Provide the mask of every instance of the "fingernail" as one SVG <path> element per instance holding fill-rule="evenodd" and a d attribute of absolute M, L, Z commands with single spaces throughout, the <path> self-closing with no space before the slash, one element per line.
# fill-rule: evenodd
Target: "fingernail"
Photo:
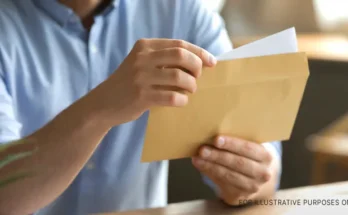
<path fill-rule="evenodd" d="M 216 58 L 212 55 L 210 54 L 209 53 L 210 57 L 209 55 L 209 61 L 210 65 L 214 66 L 217 62 Z"/>
<path fill-rule="evenodd" d="M 204 160 L 198 158 L 194 158 L 193 160 L 195 164 L 195 165 L 200 166 L 202 166 L 204 164 Z"/>
<path fill-rule="evenodd" d="M 219 137 L 217 141 L 217 145 L 216 143 L 217 147 L 221 148 L 225 143 L 225 139 L 223 137 Z"/>
<path fill-rule="evenodd" d="M 204 158 L 208 158 L 210 156 L 211 152 L 211 150 L 207 148 L 204 148 L 202 151 L 202 157 Z"/>

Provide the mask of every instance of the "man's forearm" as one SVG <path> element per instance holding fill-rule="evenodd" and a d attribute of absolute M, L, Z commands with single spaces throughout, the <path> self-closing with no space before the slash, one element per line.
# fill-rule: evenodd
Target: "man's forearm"
<path fill-rule="evenodd" d="M 110 127 L 101 118 L 102 113 L 98 110 L 97 103 L 92 95 L 83 98 L 64 111 L 48 124 L 33 134 L 22 140 L 26 144 L 19 144 L 8 150 L 5 155 L 27 148 L 35 148 L 37 149 L 33 155 L 24 159 L 15 162 L 0 170 L 0 178 L 3 178 L 12 173 L 29 170 L 33 172 L 33 176 L 20 180 L 1 189 L 0 194 L 0 214 L 14 215 L 32 213 L 43 207 L 51 202 L 63 192 L 70 184 L 93 153 L 95 149 L 108 131 Z"/>

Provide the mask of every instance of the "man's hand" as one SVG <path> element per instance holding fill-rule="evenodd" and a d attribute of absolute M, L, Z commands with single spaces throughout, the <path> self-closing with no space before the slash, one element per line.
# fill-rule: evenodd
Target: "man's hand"
<path fill-rule="evenodd" d="M 203 146 L 199 151 L 199 156 L 193 158 L 193 163 L 196 168 L 205 175 L 209 177 L 218 187 L 220 197 L 227 203 L 231 205 L 239 205 L 241 200 L 252 200 L 258 198 L 268 197 L 268 195 L 272 195 L 275 189 L 275 180 L 271 180 L 276 173 L 273 162 L 275 160 L 271 153 L 262 145 L 240 139 L 229 137 L 217 137 L 212 146 Z"/>
<path fill-rule="evenodd" d="M 181 92 L 194 92 L 196 88 L 196 80 L 200 75 L 203 66 L 213 66 L 217 61 L 206 51 L 189 43 L 178 40 L 157 39 L 139 40 L 128 56 L 114 73 L 105 81 L 86 95 L 64 110 L 46 125 L 21 141 L 32 143 L 34 148 L 40 149 L 31 156 L 24 158 L 1 169 L 0 178 L 7 177 L 7 172 L 20 172 L 27 169 L 34 169 L 37 174 L 9 185 L 1 189 L 0 196 L 0 214 L 31 214 L 50 203 L 60 195 L 72 182 L 94 152 L 111 127 L 136 119 L 144 112 L 152 106 L 184 106 L 187 102 L 187 95 Z M 22 151 L 27 144 L 21 144 L 12 149 L 16 151 Z M 10 156 L 9 152 L 3 156 Z M 22 207 L 17 207 L 19 202 Z"/>
<path fill-rule="evenodd" d="M 113 124 L 119 124 L 136 119 L 152 106 L 183 106 L 187 104 L 188 98 L 185 92 L 194 93 L 196 90 L 196 80 L 201 74 L 202 66 L 214 66 L 216 62 L 215 58 L 208 52 L 194 45 L 184 41 L 179 40 L 161 39 L 142 39 L 137 42 L 131 52 L 120 66 L 109 79 L 99 86 L 98 92 L 96 97 L 101 97 L 100 102 L 103 106 L 98 108 L 106 110 L 104 115 L 111 120 Z"/>

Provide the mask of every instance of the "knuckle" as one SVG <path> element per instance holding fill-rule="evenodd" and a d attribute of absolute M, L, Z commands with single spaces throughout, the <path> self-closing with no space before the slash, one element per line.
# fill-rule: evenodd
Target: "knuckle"
<path fill-rule="evenodd" d="M 163 101 L 169 106 L 179 107 L 184 106 L 187 104 L 188 100 L 187 95 L 184 95 L 178 92 L 173 91 L 168 93 L 163 97 Z"/>
<path fill-rule="evenodd" d="M 169 94 L 168 99 L 169 104 L 174 106 L 175 104 L 176 106 L 177 101 L 177 97 L 178 95 L 174 92 L 173 92 Z"/>
<path fill-rule="evenodd" d="M 243 168 L 245 165 L 245 161 L 243 157 L 240 156 L 236 158 L 236 164 L 238 168 Z"/>
<path fill-rule="evenodd" d="M 250 185 L 248 187 L 248 191 L 252 193 L 255 193 L 259 191 L 259 187 L 258 184 L 254 183 L 250 183 Z"/>
<path fill-rule="evenodd" d="M 220 176 L 221 179 L 227 182 L 229 182 L 233 183 L 233 180 L 234 182 L 236 178 L 234 174 L 233 174 L 228 171 L 221 171 Z"/>
<path fill-rule="evenodd" d="M 147 54 L 143 52 L 138 52 L 134 55 L 135 57 L 134 56 L 133 68 L 137 71 L 138 71 L 142 69 L 143 69 L 144 65 L 144 61 L 145 63 L 146 61 Z"/>
<path fill-rule="evenodd" d="M 202 68 L 202 64 L 203 64 L 201 59 L 196 56 L 197 55 L 191 54 L 193 56 L 192 59 L 192 65 L 194 66 L 193 70 L 194 68 L 194 71 L 191 71 L 197 76 L 199 76 L 201 72 Z"/>
<path fill-rule="evenodd" d="M 182 48 L 176 48 L 175 50 L 175 54 L 178 59 L 180 60 L 184 60 L 186 57 L 186 53 L 184 49 Z"/>
<path fill-rule="evenodd" d="M 140 50 L 144 49 L 147 45 L 148 41 L 147 39 L 139 39 L 135 44 L 135 48 Z"/>
<path fill-rule="evenodd" d="M 196 62 L 198 69 L 201 69 L 203 65 L 203 62 L 201 58 L 196 57 L 195 56 Z"/>
<path fill-rule="evenodd" d="M 202 59 L 203 59 L 207 58 L 204 56 L 206 56 L 206 52 L 202 49 L 200 49 L 198 53 L 198 56 L 200 59 L 201 64 L 203 64 Z"/>
<path fill-rule="evenodd" d="M 174 40 L 173 43 L 174 43 L 174 47 L 185 48 L 186 46 L 186 42 L 183 40 Z"/>
<path fill-rule="evenodd" d="M 261 175 L 261 179 L 265 182 L 269 181 L 271 179 L 272 173 L 270 169 L 266 169 Z"/>
<path fill-rule="evenodd" d="M 174 69 L 173 72 L 172 76 L 172 80 L 176 83 L 180 83 L 182 78 L 181 75 L 181 71 L 178 69 Z"/>
<path fill-rule="evenodd" d="M 189 92 L 194 93 L 197 89 L 197 83 L 195 78 L 190 75 L 186 75 L 184 76 L 185 80 L 186 82 L 187 80 L 187 84 L 185 84 L 185 86 Z"/>
<path fill-rule="evenodd" d="M 135 55 L 135 60 L 137 61 L 142 60 L 145 56 L 146 55 L 142 52 L 137 52 Z"/>

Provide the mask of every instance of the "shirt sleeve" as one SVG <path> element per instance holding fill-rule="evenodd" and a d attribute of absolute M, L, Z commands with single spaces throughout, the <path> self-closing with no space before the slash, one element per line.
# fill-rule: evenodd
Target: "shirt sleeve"
<path fill-rule="evenodd" d="M 263 146 L 265 147 L 273 154 L 275 155 L 276 159 L 278 159 L 279 163 L 278 170 L 278 180 L 276 185 L 276 189 L 278 190 L 280 186 L 281 177 L 282 169 L 282 143 L 279 141 L 274 141 L 276 142 L 264 143 Z"/>
<path fill-rule="evenodd" d="M 225 27 L 225 23 L 221 16 L 217 13 L 212 11 L 205 7 L 207 6 L 200 1 L 202 0 L 185 0 L 187 4 L 184 10 L 186 14 L 191 14 L 181 21 L 187 23 L 187 20 L 190 20 L 189 24 L 187 34 L 188 41 L 201 47 L 205 49 L 215 56 L 217 56 L 229 51 L 233 48 L 227 31 Z M 182 17 L 185 17 L 185 14 L 182 14 Z M 185 9 L 188 10 L 190 11 L 185 11 Z"/>
<path fill-rule="evenodd" d="M 222 18 L 218 13 L 214 12 L 207 8 L 198 0 L 185 0 L 188 4 L 192 4 L 185 8 L 190 8 L 190 11 L 186 11 L 187 14 L 191 14 L 191 17 L 185 20 L 190 20 L 189 25 L 189 29 L 187 37 L 189 41 L 205 49 L 214 55 L 218 56 L 233 49 L 233 46 L 230 40 L 230 38 L 225 26 L 224 20 Z M 281 141 L 262 144 L 273 152 L 277 155 L 281 163 L 282 149 Z M 219 192 L 217 186 L 207 177 L 203 175 L 203 179 L 204 183 L 211 187 L 217 194 Z M 279 187 L 281 175 L 281 164 L 279 169 L 280 169 L 278 178 L 278 182 L 276 186 L 277 190 Z"/>
<path fill-rule="evenodd" d="M 0 144 L 6 143 L 20 138 L 20 135 L 21 125 L 16 119 L 14 110 L 13 105 L 13 101 L 6 84 L 5 76 L 1 63 L 1 59 L 0 61 Z"/>

